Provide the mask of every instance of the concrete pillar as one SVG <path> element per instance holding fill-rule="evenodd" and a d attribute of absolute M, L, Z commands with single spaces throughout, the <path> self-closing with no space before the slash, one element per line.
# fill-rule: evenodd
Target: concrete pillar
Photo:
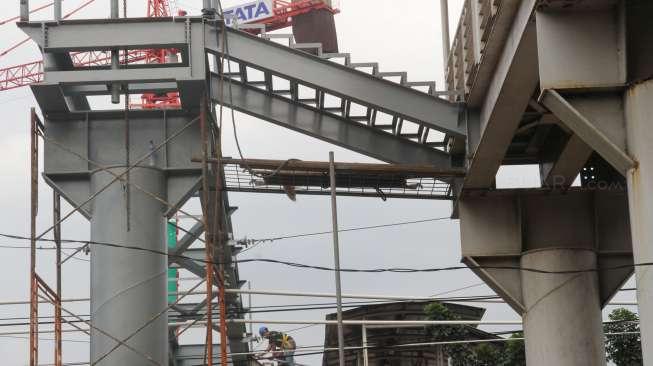
<path fill-rule="evenodd" d="M 476 196 L 470 194 L 459 201 L 462 253 L 464 262 L 517 312 L 523 316 L 528 366 L 565 366 L 606 365 L 601 309 L 631 275 L 629 266 L 632 262 L 627 197 L 621 188 L 591 190 L 582 188 L 571 188 L 564 191 L 541 189 L 496 190 Z M 577 273 L 539 273 L 532 271 L 507 270 L 506 267 L 539 269 L 550 272 L 580 271 Z M 624 270 L 613 270 L 614 266 L 623 266 Z"/>
<path fill-rule="evenodd" d="M 119 339 L 123 340 L 167 307 L 167 257 L 153 253 L 96 245 L 91 249 L 91 320 L 93 325 Z M 129 192 L 129 201 L 127 205 L 127 192 L 123 183 L 118 181 L 97 196 L 93 202 L 91 225 L 91 240 L 99 242 L 117 243 L 166 252 L 164 206 L 134 187 Z M 168 363 L 167 315 L 163 314 L 128 341 L 129 345 L 163 365 Z M 165 197 L 166 190 L 164 171 L 153 168 L 140 167 L 130 171 L 130 181 L 158 196 Z M 151 365 L 144 357 L 121 345 L 100 363 L 105 366 Z M 91 330 L 91 362 L 96 361 L 118 343 L 97 331 Z M 115 177 L 104 171 L 96 171 L 91 176 L 91 192 L 97 192 Z M 117 174 L 124 172 L 125 167 L 117 167 L 110 169 Z"/>
<path fill-rule="evenodd" d="M 562 366 L 605 365 L 606 361 L 598 279 L 597 272 L 573 274 L 545 274 L 530 272 L 522 272 L 522 293 L 526 310 L 523 315 L 527 364 L 531 366 L 547 366 L 551 365 Z M 554 248 L 529 251 L 521 256 L 521 267 L 542 269 L 552 271 L 560 271 L 596 268 L 596 252 L 587 249 Z"/>
<path fill-rule="evenodd" d="M 634 259 L 635 263 L 653 262 L 653 126 L 651 117 L 653 113 L 653 81 L 649 80 L 630 87 L 625 94 L 625 107 L 628 153 L 638 162 L 638 167 L 627 174 L 630 215 Z M 640 267 L 636 269 L 637 297 L 641 322 L 642 348 L 645 365 L 653 365 L 653 267 Z"/>

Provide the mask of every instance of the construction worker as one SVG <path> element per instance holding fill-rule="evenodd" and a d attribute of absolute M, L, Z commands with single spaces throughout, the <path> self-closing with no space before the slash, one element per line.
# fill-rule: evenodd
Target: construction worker
<path fill-rule="evenodd" d="M 272 352 L 275 357 L 279 355 L 283 365 L 294 366 L 294 356 L 296 348 L 296 344 L 293 338 L 289 335 L 285 333 L 276 331 L 270 331 L 267 327 L 263 326 L 259 328 L 259 336 L 268 340 L 268 346 L 266 352 Z"/>

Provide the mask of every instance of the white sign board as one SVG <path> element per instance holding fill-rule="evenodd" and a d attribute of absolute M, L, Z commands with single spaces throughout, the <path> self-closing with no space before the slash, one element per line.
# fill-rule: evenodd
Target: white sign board
<path fill-rule="evenodd" d="M 260 20 L 272 17 L 274 14 L 272 0 L 259 0 L 255 1 L 252 1 L 233 7 L 223 9 L 223 12 L 227 26 L 233 26 L 234 22 L 238 24 L 253 23 Z"/>

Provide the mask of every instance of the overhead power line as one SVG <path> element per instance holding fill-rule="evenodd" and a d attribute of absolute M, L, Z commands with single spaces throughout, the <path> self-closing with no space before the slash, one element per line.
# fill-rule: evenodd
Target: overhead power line
<path fill-rule="evenodd" d="M 423 223 L 447 220 L 452 219 L 449 217 L 439 217 L 437 218 L 430 218 L 406 221 L 397 222 L 385 224 L 381 224 L 348 228 L 338 230 L 339 233 L 358 231 L 392 227 Z M 332 234 L 334 232 L 330 230 L 326 231 L 314 232 L 308 233 L 304 233 L 281 236 L 259 239 L 245 239 L 238 241 L 240 243 L 251 244 L 271 242 L 288 239 L 300 238 L 324 235 Z"/>
<path fill-rule="evenodd" d="M 510 270 L 544 274 L 568 274 L 595 273 L 601 271 L 613 271 L 653 266 L 653 262 L 643 262 L 639 263 L 609 266 L 601 268 L 588 268 L 573 270 L 560 270 L 562 271 L 549 270 L 533 267 L 502 265 L 475 265 L 471 266 L 461 265 L 440 267 L 424 268 L 391 267 L 385 268 L 370 268 L 366 269 L 356 268 L 342 268 L 338 271 L 345 273 L 399 273 L 403 274 L 420 273 L 432 273 L 474 269 L 483 269 Z M 68 240 L 61 240 L 61 242 L 72 243 L 70 242 L 126 249 L 143 252 L 147 252 L 168 257 L 189 260 L 205 264 L 222 265 L 256 263 L 265 263 L 282 265 L 293 268 L 335 272 L 334 268 L 325 266 L 313 265 L 268 258 L 244 259 L 229 261 L 223 263 L 219 262 L 200 259 L 182 255 L 172 254 L 158 250 L 136 246 L 113 243 L 92 241 Z M 28 237 L 10 234 L 6 234 L 0 233 L 0 236 L 12 239 L 25 240 L 32 240 Z M 39 238 L 38 241 L 54 241 L 51 239 Z"/>

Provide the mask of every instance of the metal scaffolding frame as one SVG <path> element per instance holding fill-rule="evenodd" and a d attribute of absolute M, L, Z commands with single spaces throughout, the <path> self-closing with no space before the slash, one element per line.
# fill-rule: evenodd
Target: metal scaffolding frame
<path fill-rule="evenodd" d="M 130 197 L 141 194 L 163 205 L 167 216 L 179 212 L 191 217 L 180 206 L 198 191 L 202 209 L 202 218 L 180 239 L 168 261 L 202 278 L 206 286 L 205 299 L 191 308 L 179 306 L 186 293 L 131 333 L 120 337 L 87 322 L 92 330 L 112 341 L 114 345 L 94 359 L 95 364 L 122 347 L 133 348 L 125 343 L 169 311 L 175 311 L 192 323 L 177 326 L 177 336 L 201 320 L 206 322 L 205 362 L 214 361 L 213 331 L 220 331 L 220 362 L 227 364 L 227 344 L 236 355 L 244 353 L 239 341 L 245 331 L 242 324 L 234 323 L 227 327 L 227 308 L 243 308 L 238 294 L 224 289 L 236 290 L 243 284 L 231 259 L 240 249 L 230 241 L 232 208 L 228 204 L 227 191 L 263 191 L 281 193 L 280 188 L 254 190 L 243 185 L 234 185 L 228 170 L 239 174 L 237 166 L 250 178 L 265 176 L 277 187 L 288 185 L 288 175 L 297 180 L 301 171 L 307 189 L 298 188 L 297 193 L 437 199 L 452 199 L 451 183 L 462 176 L 462 171 L 452 168 L 452 160 L 445 150 L 448 137 L 465 135 L 464 121 L 459 106 L 438 98 L 434 83 L 408 81 L 405 73 L 382 73 L 375 63 L 352 63 L 348 54 L 305 53 L 318 44 L 294 44 L 292 36 L 286 36 L 290 47 L 278 45 L 262 30 L 260 38 L 225 28 L 221 22 L 205 18 L 181 17 L 177 19 L 114 19 L 98 21 L 61 21 L 43 26 L 38 22 L 24 22 L 19 25 L 42 47 L 46 67 L 44 80 L 33 89 L 50 129 L 43 136 L 47 152 L 44 179 L 55 188 L 56 201 L 63 197 L 74 205 L 74 210 L 62 216 L 57 202 L 54 225 L 33 238 L 38 241 L 51 231 L 60 239 L 60 224 L 77 211 L 90 218 L 93 202 L 114 183 L 124 184 L 127 195 L 127 231 L 130 226 Z M 293 171 L 258 171 L 261 165 L 250 168 L 254 161 L 222 161 L 220 135 L 212 103 L 232 108 L 380 159 L 405 165 L 378 165 L 375 172 L 361 166 L 352 171 L 336 162 L 332 174 L 324 164 L 317 170 L 296 169 L 292 160 L 285 162 Z M 127 103 L 123 112 L 90 111 L 86 96 L 109 95 L 116 101 L 116 94 L 167 93 L 179 91 L 182 110 L 133 110 Z M 68 64 L 69 57 L 94 57 L 118 49 L 137 53 L 154 49 L 177 49 L 182 57 L 175 63 L 147 66 L 139 63 L 138 58 L 108 67 L 104 64 Z M 114 147 L 125 150 L 125 156 L 106 161 L 92 155 L 88 147 L 99 143 L 92 130 L 109 121 L 121 121 L 126 128 Z M 157 158 L 158 150 L 165 154 L 164 165 L 168 172 L 170 198 L 153 191 L 137 180 L 139 165 Z M 163 138 L 138 157 L 132 147 L 139 135 L 137 129 L 162 115 L 164 126 Z M 192 163 L 167 154 L 179 149 L 178 145 L 170 146 L 169 142 L 181 135 L 184 143 L 194 143 L 185 134 L 189 128 L 197 131 L 202 155 L 190 169 L 182 167 Z M 360 88 L 381 92 L 360 94 L 355 87 L 341 91 L 331 78 L 310 79 L 310 75 L 321 75 L 331 73 L 342 80 L 355 80 Z M 196 240 L 204 242 L 204 266 L 182 256 Z M 108 173 L 107 179 L 86 192 L 79 190 L 80 184 L 88 184 L 93 172 Z M 304 122 L 315 118 L 345 129 L 346 133 L 331 131 Z M 268 110 L 258 110 L 257 96 L 262 90 L 275 96 L 264 96 L 266 101 L 280 104 Z M 107 23 L 119 24 L 111 40 L 94 36 L 93 32 L 103 32 Z M 284 61 L 288 59 L 316 69 L 300 75 Z M 259 83 L 248 76 L 248 70 L 265 69 L 265 84 Z M 207 54 L 216 59 L 216 71 L 205 70 Z M 156 365 L 158 357 L 136 350 L 139 356 Z M 303 88 L 313 88 L 314 98 L 302 98 Z M 72 135 L 67 132 L 80 127 L 88 132 L 83 136 Z M 443 140 L 433 141 L 431 130 L 440 132 Z M 389 126 L 378 122 L 385 113 L 391 120 Z M 214 306 L 219 310 L 219 325 L 212 317 Z M 329 106 L 331 97 L 339 99 L 337 108 Z M 290 114 L 269 113 L 291 107 Z M 406 103 L 386 97 L 397 93 Z M 121 171 L 110 168 L 115 163 L 125 164 Z M 85 38 L 70 37 L 70 32 L 86 34 Z M 282 88 L 283 79 L 291 84 L 289 92 Z M 239 71 L 231 72 L 231 65 L 238 62 Z M 408 131 L 410 122 L 418 126 L 416 131 Z M 359 108 L 365 108 L 365 116 L 357 115 Z M 344 66 L 330 61 L 344 59 Z M 372 75 L 361 71 L 371 67 Z M 209 90 L 202 92 L 207 79 Z M 236 364 L 246 358 L 235 357 Z M 46 31 L 47 41 L 39 35 Z M 322 178 L 310 178 L 317 172 Z M 69 315 L 81 319 L 64 308 Z M 420 168 L 409 164 L 423 164 Z"/>
<path fill-rule="evenodd" d="M 61 261 L 61 224 L 74 213 L 90 202 L 109 185 L 99 189 L 96 195 L 92 196 L 61 218 L 60 209 L 60 195 L 56 190 L 53 195 L 54 199 L 53 225 L 37 236 L 36 219 L 38 208 L 38 138 L 43 135 L 43 124 L 32 109 L 31 118 L 32 133 L 31 144 L 31 191 L 32 199 L 30 281 L 31 286 L 30 307 L 30 366 L 36 366 L 38 362 L 38 306 L 42 299 L 55 306 L 55 365 L 62 365 L 61 348 L 61 321 L 61 266 L 65 260 Z M 205 263 L 206 298 L 205 303 L 207 318 L 207 360 L 213 360 L 212 334 L 214 330 L 211 317 L 213 304 L 216 300 L 213 292 L 214 282 L 218 286 L 217 300 L 220 313 L 219 327 L 220 337 L 220 359 L 226 362 L 227 348 L 227 334 L 225 290 L 225 264 L 229 264 L 225 259 L 224 254 L 230 228 L 225 216 L 222 182 L 223 178 L 220 168 L 209 167 L 208 162 L 204 159 L 205 163 L 202 173 L 202 196 L 203 217 L 200 221 L 205 235 Z M 210 112 L 204 99 L 201 116 L 196 118 L 128 167 L 125 171 L 119 174 L 114 174 L 111 182 L 120 180 L 128 186 L 133 186 L 152 199 L 163 203 L 169 207 L 176 207 L 166 200 L 128 180 L 129 170 L 141 163 L 172 139 L 198 120 L 203 131 L 200 143 L 205 147 L 204 151 L 214 159 L 219 159 L 219 148 L 212 136 L 216 136 L 215 123 L 210 122 Z M 57 264 L 56 292 L 36 273 L 36 242 L 52 230 L 57 250 Z M 105 358 L 112 352 L 120 347 L 132 348 L 125 343 L 147 326 L 150 322 L 144 324 L 126 338 L 120 339 L 84 321 L 92 328 L 112 339 L 117 345 L 97 359 L 96 363 Z M 179 256 L 194 240 L 199 239 L 199 230 L 195 229 L 181 241 L 184 248 L 176 248 Z M 174 302 L 158 313 L 158 317 L 169 311 L 189 294 L 183 294 Z M 144 358 L 156 365 L 151 356 L 136 350 Z M 89 159 L 85 159 L 101 170 L 109 169 Z M 64 309 L 66 313 L 81 320 L 76 314 Z M 57 142 L 44 137 L 44 141 L 53 144 Z M 195 289 L 203 282 L 199 282 L 191 291 Z"/>
<path fill-rule="evenodd" d="M 89 323 L 96 339 L 117 343 L 96 357 L 95 362 L 124 347 L 145 328 L 176 310 L 185 321 L 171 324 L 181 333 L 195 325 L 207 325 L 203 360 L 211 364 L 219 351 L 223 366 L 240 345 L 245 319 L 227 319 L 228 307 L 243 308 L 235 290 L 242 285 L 232 257 L 240 248 L 232 240 L 228 191 L 297 194 L 321 194 L 455 200 L 454 216 L 461 218 L 462 255 L 466 264 L 524 317 L 529 362 L 540 364 L 605 363 L 600 326 L 601 308 L 631 273 L 635 262 L 648 263 L 653 254 L 646 245 L 651 237 L 650 160 L 648 119 L 652 92 L 650 54 L 637 48 L 650 43 L 651 23 L 638 18 L 640 1 L 555 2 L 503 0 L 466 2 L 446 65 L 447 94 L 436 92 L 433 82 L 409 82 L 405 72 L 381 72 L 377 63 L 352 63 L 349 53 L 326 54 L 319 43 L 296 44 L 292 36 L 266 34 L 264 27 L 244 26 L 261 37 L 229 28 L 209 10 L 204 17 L 180 17 L 161 19 L 117 19 L 117 0 L 113 0 L 114 20 L 29 22 L 28 0 L 21 0 L 21 28 L 38 44 L 44 55 L 44 76 L 34 64 L 23 76 L 3 70 L 14 78 L 40 82 L 32 87 L 45 119 L 41 125 L 32 110 L 31 180 L 30 363 L 35 366 L 38 359 L 38 299 L 54 304 L 58 319 L 56 352 L 61 352 L 61 311 L 72 314 L 61 307 L 60 265 L 61 223 L 76 211 L 92 218 L 92 203 L 115 182 L 126 186 L 126 224 L 129 231 L 131 200 L 137 190 L 165 207 L 161 215 L 173 215 L 195 193 L 201 198 L 202 218 L 184 236 L 166 264 L 180 265 L 203 280 L 155 315 L 151 302 L 140 308 L 153 317 L 128 335 L 118 337 Z M 216 120 L 213 103 L 395 165 L 342 168 L 342 163 L 272 161 L 222 158 L 220 122 Z M 178 93 L 181 108 L 170 110 L 91 111 L 88 96 L 111 96 L 113 101 L 130 93 Z M 37 236 L 38 136 L 45 124 L 45 180 L 56 189 L 53 226 Z M 504 164 L 539 164 L 543 189 L 496 190 L 496 171 Z M 56 291 L 38 276 L 35 266 L 35 243 L 53 230 L 58 249 Z M 152 65 L 119 61 L 118 50 L 139 52 L 156 49 L 178 49 L 179 61 Z M 652 274 L 638 270 L 644 345 L 653 342 L 650 287 Z M 593 268 L 582 276 L 545 276 L 532 273 L 499 272 L 505 268 L 543 268 L 552 273 Z M 111 64 L 75 64 L 74 54 L 112 52 Z M 203 283 L 205 300 L 198 304 L 179 304 L 182 299 Z M 599 170 L 584 177 L 582 189 L 569 189 L 580 169 Z M 74 211 L 60 216 L 59 196 L 74 204 Z M 616 183 L 616 189 L 589 189 L 587 182 Z M 153 179 L 138 178 L 144 162 L 150 163 Z M 581 328 L 592 342 L 567 341 Z M 203 253 L 188 249 L 204 233 Z M 136 352 L 151 363 L 161 364 L 160 356 Z M 98 155 L 95 145 L 116 153 L 109 158 Z M 213 346 L 213 331 L 220 332 L 219 350 Z M 192 155 L 191 145 L 201 146 L 202 156 Z M 101 126 L 114 122 L 124 127 L 103 130 Z M 537 357 L 542 349 L 554 349 L 547 358 Z M 653 360 L 652 347 L 644 347 L 647 361 Z M 429 165 L 431 170 L 414 168 L 410 164 Z M 620 271 L 605 272 L 618 262 Z M 113 27 L 112 38 L 105 37 L 108 26 Z M 170 141 L 181 135 L 179 144 Z"/>

